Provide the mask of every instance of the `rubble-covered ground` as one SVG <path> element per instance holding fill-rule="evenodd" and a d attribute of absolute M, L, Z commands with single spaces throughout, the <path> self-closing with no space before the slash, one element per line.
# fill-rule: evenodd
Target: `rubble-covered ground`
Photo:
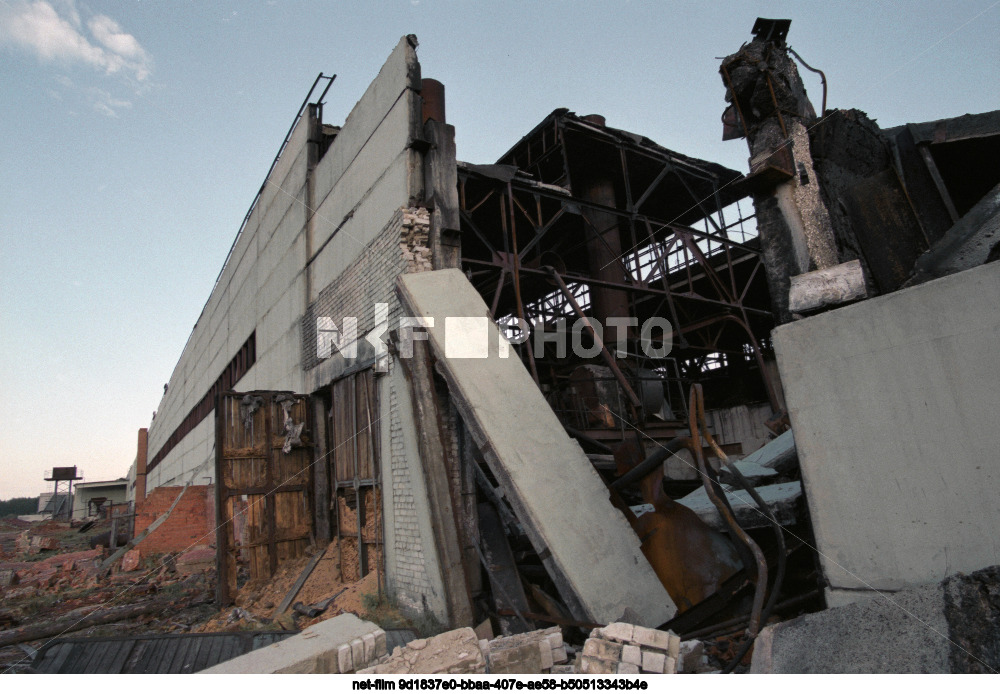
<path fill-rule="evenodd" d="M 113 565 L 106 576 L 99 576 L 98 567 L 110 553 L 103 544 L 109 541 L 110 521 L 102 520 L 89 525 L 52 520 L 30 523 L 14 519 L 0 519 L 0 672 L 27 671 L 33 653 L 55 637 L 103 637 L 148 634 L 234 631 L 298 630 L 347 611 L 388 622 L 392 626 L 413 627 L 379 597 L 380 586 L 375 572 L 355 583 L 344 584 L 340 579 L 335 545 L 329 548 L 293 601 L 309 605 L 319 603 L 327 609 L 313 619 L 290 610 L 281 616 L 273 613 L 308 562 L 309 556 L 286 564 L 271 580 L 242 586 L 235 606 L 220 610 L 215 603 L 215 549 L 204 545 L 182 553 L 141 558 L 135 550 Z M 91 624 L 115 613 L 128 613 L 122 618 Z M 32 637 L 33 631 L 52 627 L 46 635 Z M 366 612 L 366 606 L 379 614 Z"/>

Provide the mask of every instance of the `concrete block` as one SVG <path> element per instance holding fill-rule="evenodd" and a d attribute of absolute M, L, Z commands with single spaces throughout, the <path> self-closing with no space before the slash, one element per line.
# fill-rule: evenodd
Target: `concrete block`
<path fill-rule="evenodd" d="M 568 662 L 568 654 L 564 645 L 560 647 L 552 650 L 552 655 L 554 663 L 558 664 Z"/>
<path fill-rule="evenodd" d="M 202 672 L 211 674 L 322 673 L 351 672 L 354 668 L 353 658 L 349 664 L 346 659 L 352 656 L 351 642 L 357 641 L 361 645 L 364 635 L 373 633 L 378 629 L 377 625 L 361 620 L 353 614 L 347 613 L 318 623 L 300 634 L 219 664 Z"/>
<path fill-rule="evenodd" d="M 554 665 L 551 670 L 550 674 L 565 674 L 567 675 L 576 673 L 573 665 Z"/>
<path fill-rule="evenodd" d="M 376 652 L 376 641 L 374 632 L 369 634 L 365 634 L 362 639 L 363 647 L 363 663 L 369 663 L 376 659 L 378 655 Z"/>
<path fill-rule="evenodd" d="M 859 259 L 837 265 L 790 277 L 789 300 L 789 310 L 793 313 L 805 313 L 826 306 L 836 305 L 863 298 L 867 295 L 864 276 Z"/>
<path fill-rule="evenodd" d="M 637 644 L 643 647 L 653 648 L 665 651 L 669 648 L 669 641 L 670 633 L 648 628 L 636 626 L 632 640 Z"/>
<path fill-rule="evenodd" d="M 625 674 L 636 675 L 640 674 L 640 670 L 639 666 L 631 663 L 625 662 L 619 662 L 617 668 L 617 674 Z"/>
<path fill-rule="evenodd" d="M 668 632 L 668 647 L 667 651 L 669 656 L 674 658 L 678 658 L 680 654 L 681 639 L 678 635 Z"/>
<path fill-rule="evenodd" d="M 676 613 L 675 606 L 640 550 L 638 539 L 620 512 L 611 505 L 604 484 L 579 445 L 565 434 L 555 414 L 519 359 L 499 356 L 500 333 L 479 293 L 460 270 L 452 269 L 400 275 L 397 286 L 401 301 L 410 315 L 434 318 L 434 327 L 427 330 L 433 352 L 466 421 L 481 446 L 488 466 L 501 483 L 536 549 L 552 554 L 545 565 L 575 617 L 606 623 L 615 620 L 625 607 L 630 607 L 650 625 L 664 623 Z M 446 316 L 482 317 L 487 319 L 487 357 L 481 360 L 446 357 Z M 549 462 L 539 467 L 539 455 Z"/>
<path fill-rule="evenodd" d="M 657 673 L 663 673 L 666 663 L 667 656 L 663 653 L 657 651 L 647 650 L 642 650 L 642 663 L 641 668 L 644 672 Z"/>
<path fill-rule="evenodd" d="M 364 642 L 360 639 L 353 639 L 350 644 L 352 652 L 352 658 L 355 668 L 364 667 L 369 662 L 365 659 L 364 650 Z"/>
<path fill-rule="evenodd" d="M 601 639 L 590 638 L 585 642 L 582 654 L 608 660 L 620 660 L 622 656 L 623 645 L 618 643 Z"/>
<path fill-rule="evenodd" d="M 541 670 L 549 670 L 554 666 L 553 652 L 546 641 L 542 641 L 538 643 L 538 647 L 540 658 Z"/>
<path fill-rule="evenodd" d="M 581 655 L 578 660 L 576 668 L 578 673 L 585 674 L 615 674 L 617 670 L 618 664 L 616 661 L 607 661 L 594 657 L 585 655 Z"/>
<path fill-rule="evenodd" d="M 642 661 L 642 656 L 641 649 L 637 646 L 633 644 L 623 646 L 621 657 L 622 662 L 633 664 L 633 665 L 640 666 Z"/>
<path fill-rule="evenodd" d="M 340 644 L 337 649 L 337 655 L 338 671 L 342 673 L 348 673 L 355 669 L 353 661 L 353 650 L 350 644 Z"/>
<path fill-rule="evenodd" d="M 949 673 L 949 626 L 945 616 L 944 594 L 940 585 L 930 585 L 808 615 L 764 628 L 755 643 L 751 673 L 785 673 L 796 674 L 819 673 Z"/>
<path fill-rule="evenodd" d="M 563 638 L 561 632 L 557 632 L 546 635 L 546 639 L 550 645 L 548 646 L 554 650 L 562 647 L 564 643 Z"/>
<path fill-rule="evenodd" d="M 667 656 L 665 659 L 664 671 L 663 669 L 664 674 L 676 674 L 677 670 L 677 660 L 671 656 Z"/>
<path fill-rule="evenodd" d="M 539 642 L 532 642 L 500 650 L 491 650 L 490 654 L 489 665 L 490 672 L 494 674 L 521 674 L 540 673 L 544 667 Z"/>
<path fill-rule="evenodd" d="M 598 630 L 599 637 L 624 643 L 627 643 L 633 640 L 634 625 L 621 622 L 614 622 Z"/>

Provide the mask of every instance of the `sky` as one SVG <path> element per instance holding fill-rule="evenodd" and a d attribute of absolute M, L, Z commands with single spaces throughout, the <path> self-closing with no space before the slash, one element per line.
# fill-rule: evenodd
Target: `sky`
<path fill-rule="evenodd" d="M 758 16 L 793 19 L 788 44 L 829 79 L 828 107 L 859 108 L 886 126 L 1000 109 L 1000 0 L 955 0 L 951 2 L 668 2 L 385 0 L 378 2 L 301 2 L 0 0 L 0 423 L 0 499 L 45 492 L 44 472 L 54 466 L 78 465 L 89 482 L 124 476 L 135 456 L 137 430 L 146 427 L 219 271 L 236 232 L 310 85 L 320 71 L 338 76 L 326 99 L 325 122 L 340 124 L 403 34 L 417 35 L 422 73 L 446 84 L 447 120 L 455 126 L 459 160 L 492 163 L 556 107 L 605 115 L 608 125 L 647 135 L 665 147 L 747 171 L 745 141 L 721 142 L 724 89 L 718 74 L 719 58 L 738 50 Z M 817 111 L 821 96 L 818 76 L 802 72 Z"/>

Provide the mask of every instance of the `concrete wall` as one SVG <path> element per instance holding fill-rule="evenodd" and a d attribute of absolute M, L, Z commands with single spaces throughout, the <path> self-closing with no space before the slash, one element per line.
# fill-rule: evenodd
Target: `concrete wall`
<path fill-rule="evenodd" d="M 74 485 L 73 512 L 73 517 L 79 519 L 88 516 L 88 504 L 92 499 L 103 497 L 109 500 L 104 507 L 106 507 L 111 503 L 125 503 L 128 499 L 127 488 L 129 483 L 125 480 L 121 482 L 111 481 L 105 484 L 95 482 L 93 486 L 89 483 Z"/>
<path fill-rule="evenodd" d="M 300 119 L 187 342 L 149 429 L 149 461 L 206 393 L 251 333 L 256 331 L 256 363 L 234 387 L 238 390 L 277 389 L 303 392 L 307 386 L 302 361 L 302 318 L 310 302 L 359 257 L 365 246 L 383 230 L 400 208 L 408 206 L 421 190 L 419 154 L 408 147 L 419 124 L 419 67 L 415 54 L 415 39 L 402 38 L 375 80 L 351 112 L 337 136 L 310 176 L 310 135 L 317 124 L 306 114 Z M 214 456 L 214 419 L 210 414 L 181 440 L 148 474 L 147 489 L 183 482 L 187 474 Z"/>
<path fill-rule="evenodd" d="M 1000 382 L 995 361 L 1000 337 L 1000 262 L 978 268 L 779 327 L 773 336 L 822 565 L 833 592 L 830 596 L 838 605 L 867 589 L 897 590 L 907 586 L 939 581 L 955 571 L 967 572 L 1000 562 L 1000 496 L 1000 464 L 996 461 L 1000 443 Z"/>
<path fill-rule="evenodd" d="M 329 317 L 341 328 L 344 317 L 356 317 L 361 336 L 376 326 L 375 303 L 390 304 L 390 326 L 395 329 L 400 311 L 393 287 L 398 274 L 430 268 L 429 248 L 430 212 L 417 206 L 424 202 L 424 154 L 411 145 L 424 139 L 420 75 L 415 36 L 401 39 L 377 76 L 352 110 L 322 158 L 309 138 L 320 128 L 308 113 L 299 121 L 185 347 L 149 431 L 149 462 L 196 404 L 201 400 L 252 332 L 256 335 L 256 363 L 235 386 L 235 390 L 276 389 L 307 393 L 321 392 L 347 371 L 370 364 L 375 352 L 363 341 L 356 361 L 337 355 L 321 361 L 316 354 L 316 317 Z M 448 621 L 414 431 L 408 387 L 396 365 L 376 380 L 380 409 L 381 456 L 388 588 L 407 612 L 431 611 L 442 621 Z M 193 483 L 211 483 L 214 466 L 214 414 L 210 414 L 147 474 L 147 492 L 152 498 L 157 487 L 183 484 L 200 465 L 209 463 Z M 449 164 L 454 171 L 453 147 Z"/>

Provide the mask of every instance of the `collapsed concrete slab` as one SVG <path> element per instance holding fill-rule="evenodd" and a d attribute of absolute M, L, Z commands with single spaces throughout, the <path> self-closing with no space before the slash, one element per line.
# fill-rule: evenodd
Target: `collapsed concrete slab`
<path fill-rule="evenodd" d="M 791 525 L 797 522 L 799 515 L 799 505 L 803 495 L 802 484 L 799 480 L 790 482 L 756 487 L 755 491 L 760 495 L 770 511 L 781 525 Z M 756 503 L 744 489 L 723 485 L 737 522 L 745 529 L 770 526 L 770 521 L 760 510 Z M 729 531 L 728 526 L 702 487 L 677 501 L 694 511 L 704 522 L 719 531 Z"/>
<path fill-rule="evenodd" d="M 820 673 L 994 673 L 1000 666 L 1000 569 L 995 566 L 968 574 L 956 574 L 939 583 L 899 592 L 880 594 L 862 601 L 804 616 L 763 629 L 755 643 L 751 672 L 795 674 Z"/>
<path fill-rule="evenodd" d="M 997 185 L 947 231 L 944 236 L 916 261 L 913 276 L 907 284 L 915 285 L 936 277 L 941 277 L 997 260 L 1000 247 L 1000 185 Z"/>
<path fill-rule="evenodd" d="M 760 448 L 733 464 L 746 479 L 756 486 L 759 482 L 774 478 L 781 474 L 786 473 L 797 467 L 798 463 L 793 432 L 790 430 L 783 433 Z M 720 479 L 725 483 L 731 485 L 735 484 L 734 476 L 726 465 L 719 470 Z"/>
<path fill-rule="evenodd" d="M 397 285 L 402 303 L 411 316 L 429 319 L 426 334 L 452 397 L 484 457 L 576 620 L 610 623 L 628 607 L 641 616 L 648 627 L 662 624 L 675 614 L 676 608 L 640 549 L 640 542 L 621 513 L 610 504 L 609 493 L 580 446 L 567 435 L 548 403 L 489 315 L 489 310 L 467 278 L 457 269 L 401 275 Z"/>
<path fill-rule="evenodd" d="M 805 491 L 824 573 L 831 589 L 845 589 L 856 595 L 865 590 L 896 590 L 940 580 L 956 570 L 969 571 L 1000 562 L 1000 547 L 991 540 L 1000 522 L 1000 507 L 996 495 L 1000 474 L 995 462 L 998 439 L 995 414 L 1000 410 L 1000 393 L 995 382 L 996 345 L 1000 339 L 1000 265 L 993 263 L 779 327 L 772 335 L 796 442 Z"/>

